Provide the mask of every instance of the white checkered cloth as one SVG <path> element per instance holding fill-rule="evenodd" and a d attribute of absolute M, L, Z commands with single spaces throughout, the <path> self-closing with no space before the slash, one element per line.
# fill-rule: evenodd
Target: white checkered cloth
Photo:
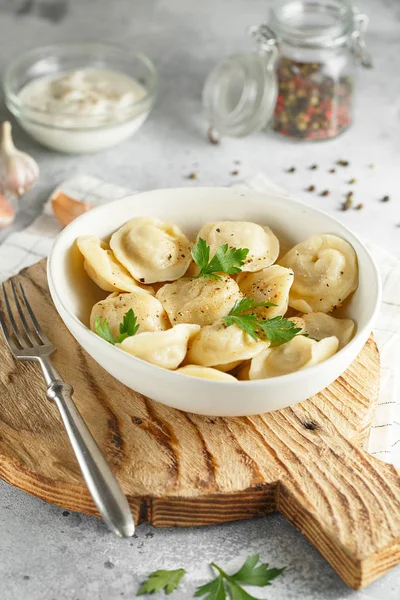
<path fill-rule="evenodd" d="M 381 274 L 383 285 L 383 305 L 375 326 L 374 332 L 381 355 L 381 387 L 379 401 L 367 447 L 369 452 L 387 462 L 391 462 L 400 468 L 400 261 L 394 256 L 376 246 L 370 248 Z M 45 204 L 42 214 L 24 230 L 10 235 L 0 247 L 0 281 L 5 280 L 22 269 L 38 261 L 48 255 L 57 234 L 61 231 L 61 227 L 52 213 L 50 201 Z M 125 188 L 104 182 L 89 176 L 80 176 L 63 182 L 59 187 L 64 193 L 76 199 L 88 202 L 95 206 L 120 198 L 133 192 Z M 242 182 L 239 187 L 254 189 L 261 192 L 276 191 L 286 193 L 261 174 Z"/>

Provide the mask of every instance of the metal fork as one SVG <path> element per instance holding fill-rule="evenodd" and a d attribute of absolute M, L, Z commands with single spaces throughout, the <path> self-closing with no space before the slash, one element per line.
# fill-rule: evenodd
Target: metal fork
<path fill-rule="evenodd" d="M 21 299 L 17 295 L 16 287 L 11 279 L 11 289 L 15 307 L 12 310 L 10 299 L 4 284 L 2 286 L 5 306 L 9 324 L 3 312 L 0 309 L 0 325 L 7 343 L 14 357 L 20 360 L 37 361 L 41 366 L 47 387 L 47 398 L 56 403 L 86 484 L 94 502 L 107 525 L 113 532 L 122 537 L 133 536 L 135 527 L 129 504 L 118 482 L 72 400 L 73 387 L 64 381 L 52 364 L 49 357 L 56 349 L 43 331 L 37 320 L 21 284 L 19 284 Z M 16 313 L 19 317 L 20 327 L 17 323 Z"/>

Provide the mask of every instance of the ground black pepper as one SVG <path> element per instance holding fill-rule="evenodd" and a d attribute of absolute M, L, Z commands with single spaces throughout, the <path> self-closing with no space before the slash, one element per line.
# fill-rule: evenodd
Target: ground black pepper
<path fill-rule="evenodd" d="M 336 79 L 327 74 L 323 63 L 307 63 L 294 61 L 282 56 L 277 67 L 277 73 L 279 88 L 273 123 L 273 129 L 284 135 L 310 140 L 327 139 L 334 137 L 346 129 L 351 123 L 351 109 L 353 93 L 353 77 L 345 76 Z"/>

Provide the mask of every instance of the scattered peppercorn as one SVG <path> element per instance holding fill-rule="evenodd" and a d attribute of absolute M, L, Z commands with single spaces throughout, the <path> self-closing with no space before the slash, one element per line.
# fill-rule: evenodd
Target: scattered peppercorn
<path fill-rule="evenodd" d="M 329 190 L 326 189 L 324 190 L 320 193 L 320 196 L 328 196 L 330 194 Z"/>
<path fill-rule="evenodd" d="M 353 191 L 348 191 L 346 194 L 346 198 L 352 198 L 353 194 Z"/>
<path fill-rule="evenodd" d="M 214 128 L 210 125 L 209 129 L 208 130 L 208 139 L 210 143 L 214 145 L 218 145 L 220 142 L 220 138 L 218 134 Z"/>
<path fill-rule="evenodd" d="M 364 205 L 361 203 L 360 203 L 356 205 L 355 208 L 356 210 L 360 210 L 364 208 Z"/>
<path fill-rule="evenodd" d="M 355 178 L 351 178 L 348 182 L 348 184 L 354 184 L 356 183 L 356 179 Z"/>
<path fill-rule="evenodd" d="M 329 173 L 336 173 L 336 169 L 332 168 L 329 170 Z"/>
<path fill-rule="evenodd" d="M 290 167 L 292 168 L 287 169 L 287 173 L 293 173 L 297 170 L 296 169 L 295 167 Z"/>
<path fill-rule="evenodd" d="M 318 165 L 314 164 L 310 166 L 310 168 L 309 166 L 310 170 L 314 170 L 318 169 Z"/>
<path fill-rule="evenodd" d="M 342 210 L 345 211 L 349 210 L 351 207 L 353 203 L 352 199 L 349 197 L 347 197 L 346 201 L 342 203 Z"/>
<path fill-rule="evenodd" d="M 231 174 L 231 175 L 235 176 L 239 175 L 239 171 L 236 169 L 232 171 Z"/>
<path fill-rule="evenodd" d="M 388 202 L 390 199 L 391 198 L 387 195 L 385 195 L 381 200 L 381 202 Z"/>
<path fill-rule="evenodd" d="M 339 160 L 338 160 L 336 164 L 340 166 L 346 167 L 349 166 L 349 161 L 348 161 L 341 159 Z"/>
<path fill-rule="evenodd" d="M 307 189 L 306 187 L 306 191 L 310 192 L 314 192 L 315 190 L 316 189 L 314 185 L 310 185 Z"/>
<path fill-rule="evenodd" d="M 191 172 L 187 177 L 187 179 L 192 180 L 198 179 L 197 178 L 197 174 L 195 172 Z"/>

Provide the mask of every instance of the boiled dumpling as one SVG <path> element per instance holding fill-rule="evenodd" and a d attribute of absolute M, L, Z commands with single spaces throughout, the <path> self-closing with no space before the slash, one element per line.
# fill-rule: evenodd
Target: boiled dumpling
<path fill-rule="evenodd" d="M 154 290 L 149 286 L 140 285 L 120 263 L 116 260 L 114 255 L 107 244 L 95 236 L 80 236 L 77 240 L 77 244 L 80 251 L 84 257 L 84 268 L 91 279 L 103 290 L 113 292 L 127 291 L 128 292 L 142 290 L 154 295 Z"/>
<path fill-rule="evenodd" d="M 234 367 L 242 361 L 251 358 L 269 346 L 269 342 L 265 341 L 256 341 L 236 325 L 226 326 L 222 319 L 213 324 L 202 328 L 189 345 L 188 353 L 186 357 L 185 363 L 211 367 L 222 367 L 223 370 L 229 370 Z M 228 364 L 229 368 L 224 369 Z"/>
<path fill-rule="evenodd" d="M 90 320 L 90 327 L 95 332 L 95 318 L 99 317 L 101 321 L 107 320 L 110 330 L 116 339 L 120 333 L 119 326 L 125 315 L 131 308 L 137 317 L 137 324 L 139 324 L 139 333 L 153 331 L 162 331 L 171 327 L 166 313 L 161 303 L 153 296 L 139 292 L 132 292 L 130 293 L 113 293 L 105 299 L 95 304 L 92 310 Z"/>
<path fill-rule="evenodd" d="M 200 330 L 200 326 L 192 324 L 179 324 L 165 331 L 139 333 L 124 340 L 119 344 L 116 344 L 117 347 L 137 357 L 153 364 L 164 368 L 173 370 L 177 369 L 185 357 L 189 340 L 195 336 Z"/>
<path fill-rule="evenodd" d="M 297 371 L 305 369 L 320 363 L 333 355 L 337 351 L 339 343 L 338 339 L 334 336 L 325 338 L 319 342 L 301 335 L 297 335 L 288 342 L 281 345 L 264 350 L 252 359 L 248 375 L 250 380 L 268 378 L 288 374 Z"/>
<path fill-rule="evenodd" d="M 263 302 L 271 302 L 277 305 L 272 307 L 259 307 L 254 309 L 254 313 L 258 315 L 262 318 L 268 319 L 284 315 L 288 309 L 289 291 L 293 282 L 293 271 L 279 265 L 273 265 L 255 273 L 240 273 L 237 278 L 237 282 L 241 291 L 246 297 L 254 299 L 256 303 Z"/>
<path fill-rule="evenodd" d="M 189 376 L 220 381 L 230 381 L 237 382 L 237 379 L 233 376 L 227 373 L 222 372 L 219 370 L 212 368 L 195 365 L 187 365 L 176 370 L 177 373 L 181 373 Z"/>
<path fill-rule="evenodd" d="M 316 311 L 326 313 L 341 305 L 348 295 L 356 289 L 358 284 L 358 274 L 357 257 L 353 248 L 347 241 L 334 235 L 326 234 L 312 236 L 294 247 L 280 260 L 280 264 L 294 271 L 294 282 L 291 288 L 289 298 L 289 306 L 305 313 Z"/>
<path fill-rule="evenodd" d="M 163 305 L 172 324 L 181 323 L 195 323 L 201 326 L 210 325 L 220 318 L 227 315 L 238 300 L 242 297 L 237 283 L 229 276 L 220 273 L 222 280 L 214 280 L 201 277 L 197 279 L 183 278 L 164 286 L 157 292 L 156 296 Z"/>
<path fill-rule="evenodd" d="M 219 246 L 226 244 L 231 248 L 247 248 L 249 252 L 245 260 L 245 264 L 241 267 L 242 271 L 258 271 L 274 263 L 278 256 L 279 252 L 279 241 L 269 227 L 249 222 L 223 221 L 224 222 L 211 223 L 204 225 L 198 234 L 197 239 L 201 238 L 205 240 L 210 247 L 210 256 L 214 255 Z"/>
<path fill-rule="evenodd" d="M 355 327 L 355 323 L 350 319 L 342 319 L 336 318 L 321 312 L 313 312 L 311 313 L 307 313 L 299 317 L 291 317 L 291 320 L 295 322 L 297 327 L 301 327 L 302 329 L 301 333 L 307 334 L 312 338 L 318 341 L 331 336 L 337 337 L 339 341 L 339 350 L 349 342 L 353 335 Z"/>
<path fill-rule="evenodd" d="M 130 272 L 133 277 L 143 283 L 149 283 L 165 281 L 174 281 L 184 275 L 191 261 L 190 242 L 177 225 L 165 223 L 158 219 L 146 217 L 138 217 L 130 220 L 113 234 L 110 241 L 110 245 L 117 259 Z"/>

